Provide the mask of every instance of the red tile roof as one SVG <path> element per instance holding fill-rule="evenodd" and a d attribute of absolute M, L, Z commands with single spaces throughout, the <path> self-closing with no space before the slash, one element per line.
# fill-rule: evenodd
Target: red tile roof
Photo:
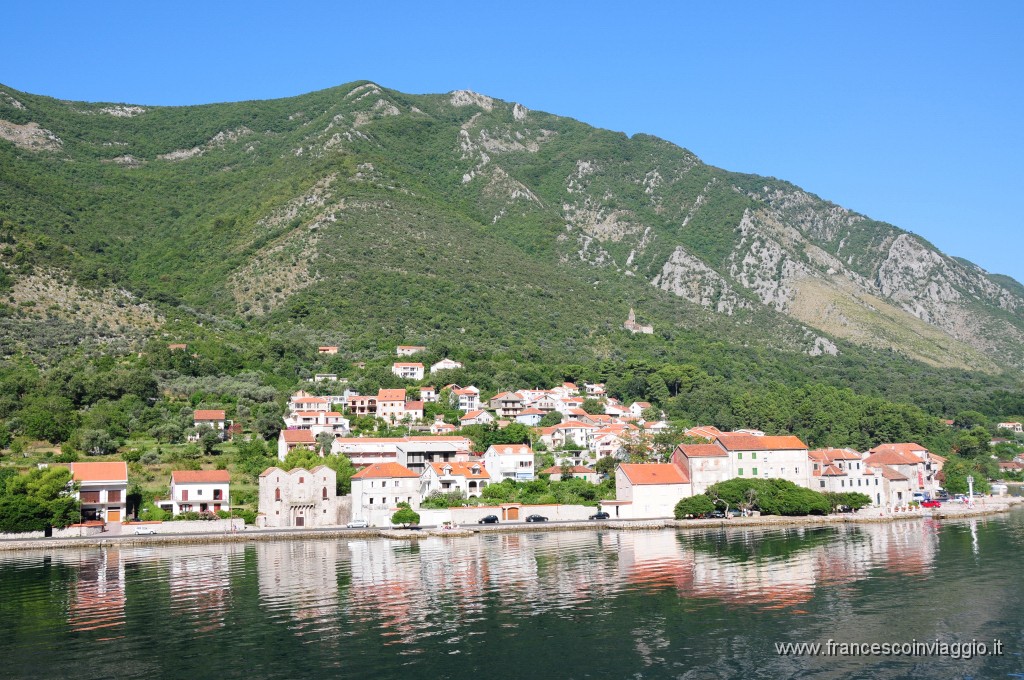
<path fill-rule="evenodd" d="M 833 465 L 829 465 L 821 471 L 821 476 L 846 476 L 846 473 Z"/>
<path fill-rule="evenodd" d="M 353 479 L 382 478 L 409 478 L 418 477 L 419 475 L 405 467 L 395 462 L 373 463 L 352 476 Z"/>
<path fill-rule="evenodd" d="M 727 457 L 728 453 L 721 447 L 715 444 L 682 444 L 677 447 L 677 451 L 681 451 L 687 458 L 702 457 Z"/>
<path fill-rule="evenodd" d="M 656 463 L 638 464 L 620 463 L 619 468 L 633 485 L 689 484 L 690 481 L 685 471 L 672 463 Z"/>
<path fill-rule="evenodd" d="M 424 406 L 424 401 L 407 401 L 405 405 L 405 410 L 410 411 L 423 410 Z"/>
<path fill-rule="evenodd" d="M 285 443 L 304 444 L 315 444 L 315 437 L 310 430 L 281 430 Z"/>
<path fill-rule="evenodd" d="M 78 462 L 65 465 L 71 470 L 74 481 L 85 482 L 112 481 L 127 482 L 127 466 L 125 462 Z"/>
<path fill-rule="evenodd" d="M 807 445 L 798 438 L 790 435 L 780 436 L 762 436 L 722 433 L 715 438 L 729 451 L 760 451 L 783 450 L 793 450 L 808 449 Z"/>
<path fill-rule="evenodd" d="M 178 471 L 172 471 L 172 481 L 179 484 L 188 483 L 228 483 L 230 480 L 230 473 L 226 470 L 200 470 L 196 471 L 188 470 L 182 470 Z"/>
<path fill-rule="evenodd" d="M 925 462 L 916 456 L 904 450 L 891 448 L 876 447 L 870 451 L 868 456 L 864 459 L 866 464 L 873 465 L 917 465 Z"/>
<path fill-rule="evenodd" d="M 219 421 L 225 419 L 225 410 L 194 410 L 194 421 Z"/>
<path fill-rule="evenodd" d="M 534 453 L 530 446 L 525 444 L 497 444 L 489 446 L 488 451 L 492 450 L 499 455 L 531 455 Z"/>
<path fill-rule="evenodd" d="M 442 476 L 445 466 L 450 467 L 452 476 L 463 476 L 469 479 L 489 479 L 490 477 L 485 468 L 481 463 L 461 462 L 431 462 L 430 464 L 437 475 Z M 479 473 L 473 473 L 472 468 L 475 464 L 479 468 Z"/>
<path fill-rule="evenodd" d="M 405 402 L 406 398 L 406 389 L 380 389 L 376 397 L 378 401 L 398 401 Z"/>
<path fill-rule="evenodd" d="M 392 366 L 401 368 L 402 367 L 423 368 L 423 364 L 418 362 L 395 362 Z"/>

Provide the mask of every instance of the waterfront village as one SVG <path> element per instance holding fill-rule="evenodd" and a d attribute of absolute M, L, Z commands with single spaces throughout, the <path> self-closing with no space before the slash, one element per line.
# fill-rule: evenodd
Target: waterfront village
<path fill-rule="evenodd" d="M 259 474 L 257 527 L 269 529 L 337 527 L 391 527 L 399 509 L 414 510 L 416 523 L 437 526 L 517 522 L 533 519 L 573 521 L 593 519 L 636 520 L 678 517 L 677 504 L 729 480 L 783 480 L 801 488 L 832 494 L 863 493 L 862 505 L 882 517 L 906 514 L 942 496 L 944 458 L 913 442 L 887 442 L 862 452 L 846 448 L 813 449 L 793 435 L 773 436 L 750 428 L 724 432 L 712 426 L 691 427 L 670 451 L 655 445 L 669 426 L 654 407 L 641 401 L 625 404 L 606 394 L 603 384 L 566 382 L 547 389 L 526 388 L 500 392 L 485 400 L 474 385 L 420 385 L 413 400 L 408 389 L 382 389 L 369 396 L 344 388 L 333 394 L 292 394 L 276 445 L 279 464 Z M 128 466 L 123 462 L 69 462 L 84 523 L 105 526 L 128 520 Z M 173 470 L 167 497 L 155 502 L 169 517 L 185 513 L 227 518 L 232 507 L 228 470 Z M 530 482 L 542 478 L 591 485 L 614 479 L 614 498 L 594 495 L 597 504 L 503 502 L 503 494 L 487 493 L 487 487 L 507 482 Z M 428 367 L 407 359 L 426 348 L 398 345 L 392 372 L 401 379 L 416 382 L 462 365 L 446 358 Z M 193 412 L 193 440 L 210 431 L 222 438 L 244 435 L 227 419 L 225 410 L 198 409 Z M 522 441 L 491 444 L 481 451 L 462 429 L 483 424 L 492 430 L 526 432 Z M 378 419 L 392 428 L 404 427 L 402 436 L 353 436 L 350 425 L 357 418 Z M 338 494 L 336 457 L 347 457 L 352 469 L 350 493 Z M 458 415 L 458 426 L 437 415 L 428 423 L 424 418 L 425 406 L 439 403 Z M 999 465 L 1008 473 L 1024 469 L 1024 458 Z M 316 375 L 312 382 L 347 385 L 332 375 Z M 1000 423 L 998 427 L 1021 433 L 1021 423 Z M 305 465 L 283 464 L 302 455 Z M 320 353 L 334 353 L 337 347 L 319 347 Z"/>

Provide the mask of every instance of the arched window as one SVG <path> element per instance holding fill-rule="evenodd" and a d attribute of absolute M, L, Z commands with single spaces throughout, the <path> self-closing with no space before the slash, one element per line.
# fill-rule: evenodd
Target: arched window
<path fill-rule="evenodd" d="M 323 487 L 322 496 L 325 501 L 328 497 L 327 486 Z"/>
<path fill-rule="evenodd" d="M 281 492 L 280 488 L 276 488 L 275 491 L 275 500 L 280 502 L 281 498 Z"/>

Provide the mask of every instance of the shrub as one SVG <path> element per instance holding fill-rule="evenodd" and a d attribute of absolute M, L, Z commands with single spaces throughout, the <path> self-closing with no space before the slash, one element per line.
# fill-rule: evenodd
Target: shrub
<path fill-rule="evenodd" d="M 712 500 L 704 494 L 681 499 L 676 505 L 674 511 L 674 515 L 676 519 L 684 519 L 688 517 L 699 517 L 704 516 L 714 511 L 715 506 Z"/>
<path fill-rule="evenodd" d="M 239 508 L 235 508 L 231 510 L 231 517 L 242 518 L 248 526 L 256 524 L 257 514 L 255 511 Z"/>
<path fill-rule="evenodd" d="M 391 524 L 400 524 L 404 526 L 419 524 L 420 515 L 414 511 L 406 504 L 400 504 L 400 506 L 404 505 L 406 507 L 401 507 L 391 516 Z"/>

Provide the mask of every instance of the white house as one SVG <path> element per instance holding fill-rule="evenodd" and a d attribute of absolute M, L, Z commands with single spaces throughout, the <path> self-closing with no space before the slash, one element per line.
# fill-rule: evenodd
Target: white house
<path fill-rule="evenodd" d="M 513 479 L 519 481 L 531 481 L 535 479 L 535 470 L 534 466 L 535 454 L 531 447 L 526 444 L 502 444 L 498 445 L 492 445 L 484 452 L 482 459 L 484 466 L 495 484 L 506 479 Z"/>
<path fill-rule="evenodd" d="M 326 412 L 331 410 L 331 404 L 326 397 L 317 396 L 313 396 L 301 391 L 291 397 L 289 401 L 289 411 L 321 411 Z"/>
<path fill-rule="evenodd" d="M 226 427 L 226 419 L 224 410 L 194 410 L 194 427 L 197 428 L 204 426 L 219 431 L 223 431 Z"/>
<path fill-rule="evenodd" d="M 420 400 L 426 403 L 433 403 L 437 402 L 437 392 L 434 386 L 424 386 L 420 388 Z"/>
<path fill-rule="evenodd" d="M 176 515 L 182 512 L 197 512 L 204 513 L 230 510 L 229 488 L 230 476 L 228 470 L 209 470 L 187 471 L 178 470 L 171 473 L 169 500 L 159 502 L 158 506 Z"/>
<path fill-rule="evenodd" d="M 459 362 L 446 358 L 430 366 L 430 373 L 433 374 L 443 370 L 450 370 L 463 368 L 463 364 Z"/>
<path fill-rule="evenodd" d="M 454 433 L 458 428 L 454 425 L 444 422 L 442 415 L 438 415 L 430 427 L 430 433 L 433 435 L 445 435 Z"/>
<path fill-rule="evenodd" d="M 411 356 L 418 353 L 426 351 L 426 346 L 414 346 L 400 345 L 396 347 L 396 356 Z"/>
<path fill-rule="evenodd" d="M 279 435 L 278 448 L 278 456 L 279 460 L 283 461 L 289 452 L 296 448 L 307 448 L 311 450 L 315 448 L 316 442 L 315 435 L 309 430 L 299 429 L 297 430 L 281 430 Z"/>
<path fill-rule="evenodd" d="M 809 488 L 821 492 L 847 492 L 854 491 L 864 493 L 872 497 L 873 504 L 878 490 L 871 487 L 880 485 L 878 475 L 865 476 L 868 465 L 862 461 L 863 456 L 859 452 L 846 448 L 827 448 L 808 451 L 810 470 Z"/>
<path fill-rule="evenodd" d="M 469 386 L 464 388 L 460 387 L 453 388 L 451 392 L 451 398 L 454 406 L 465 412 L 480 410 L 479 395 L 479 390 L 473 386 Z"/>
<path fill-rule="evenodd" d="M 732 476 L 746 478 L 780 478 L 804 487 L 808 486 L 808 472 L 809 462 L 807 445 L 795 436 L 760 436 L 744 434 L 723 433 L 716 438 L 715 443 L 722 447 L 729 455 L 732 468 Z"/>
<path fill-rule="evenodd" d="M 294 411 L 284 417 L 286 429 L 299 429 L 310 430 L 315 436 L 323 432 L 327 432 L 338 435 L 345 435 L 349 430 L 349 421 L 341 413 L 330 411 Z"/>
<path fill-rule="evenodd" d="M 468 412 L 459 419 L 462 426 L 484 424 L 488 424 L 494 422 L 495 420 L 494 416 L 487 411 L 479 410 L 473 410 Z"/>
<path fill-rule="evenodd" d="M 477 461 L 467 462 L 433 462 L 426 466 L 420 478 L 421 496 L 425 498 L 430 494 L 436 491 L 441 491 L 446 493 L 460 492 L 466 497 L 479 497 L 483 489 L 491 482 L 491 478 L 481 462 Z"/>
<path fill-rule="evenodd" d="M 644 410 L 651 408 L 651 404 L 649 402 L 641 401 L 636 401 L 630 405 L 629 409 L 629 413 L 633 416 L 637 418 L 641 417 Z"/>
<path fill-rule="evenodd" d="M 997 429 L 1006 429 L 1012 431 L 1016 433 L 1020 433 L 1024 432 L 1024 425 L 1019 422 L 1001 422 L 997 424 Z"/>
<path fill-rule="evenodd" d="M 629 515 L 633 517 L 673 517 L 675 504 L 681 499 L 693 495 L 692 486 L 684 470 L 671 463 L 658 463 L 636 464 L 621 463 L 616 469 L 616 501 L 630 503 Z"/>
<path fill-rule="evenodd" d="M 75 497 L 81 502 L 81 516 L 83 521 L 101 521 L 109 523 L 121 522 L 125 518 L 127 488 L 128 484 L 127 467 L 126 462 L 77 462 L 66 464 L 72 474 L 72 480 L 80 485 Z"/>
<path fill-rule="evenodd" d="M 300 467 L 287 472 L 274 466 L 261 473 L 259 480 L 259 511 L 258 526 L 269 528 L 335 526 L 341 523 L 343 503 L 336 494 L 336 472 L 329 467 L 321 465 L 309 470 Z"/>
<path fill-rule="evenodd" d="M 685 471 L 691 482 L 693 494 L 699 494 L 703 493 L 709 486 L 732 478 L 733 474 L 731 462 L 727 451 L 716 444 L 683 444 L 676 447 L 672 456 L 672 462 Z"/>
<path fill-rule="evenodd" d="M 405 404 L 406 402 L 406 389 L 379 389 L 376 399 L 376 416 L 387 421 L 392 424 L 402 421 L 406 416 Z"/>
<path fill-rule="evenodd" d="M 392 373 L 403 379 L 417 381 L 422 380 L 424 376 L 424 364 L 415 362 L 394 362 L 392 368 Z"/>
<path fill-rule="evenodd" d="M 373 464 L 361 470 L 352 477 L 352 515 L 354 519 L 364 519 L 372 526 L 391 526 L 390 517 L 396 511 L 398 502 L 408 502 L 412 508 L 417 508 L 421 502 L 420 483 L 419 475 L 398 463 L 388 462 Z"/>

